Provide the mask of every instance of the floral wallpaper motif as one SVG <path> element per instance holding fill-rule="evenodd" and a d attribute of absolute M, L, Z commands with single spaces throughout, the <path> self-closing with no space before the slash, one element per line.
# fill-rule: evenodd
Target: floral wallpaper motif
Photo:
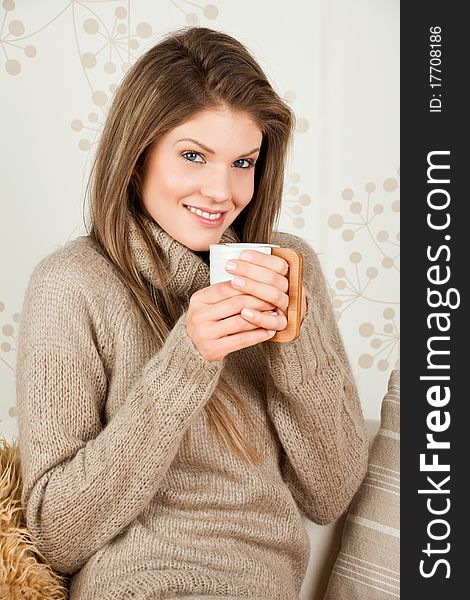
<path fill-rule="evenodd" d="M 331 215 L 328 220 L 328 224 L 331 229 L 341 231 L 342 242 L 352 247 L 347 264 L 336 267 L 335 272 L 335 288 L 331 290 L 335 312 L 338 321 L 353 304 L 359 302 L 366 304 L 385 306 L 379 323 L 363 322 L 358 328 L 358 332 L 361 337 L 370 339 L 368 352 L 362 353 L 357 357 L 357 364 L 364 370 L 375 366 L 381 371 L 387 371 L 393 368 L 399 368 L 398 352 L 399 340 L 398 312 L 399 308 L 399 280 L 400 241 L 399 222 L 400 205 L 399 194 L 399 168 L 396 177 L 387 178 L 378 189 L 374 182 L 367 182 L 362 190 L 356 192 L 349 188 L 343 190 L 342 197 L 347 205 L 343 214 L 337 213 Z M 390 271 L 396 276 L 395 296 L 384 295 L 381 279 L 391 279 Z"/>
<path fill-rule="evenodd" d="M 293 229 L 304 229 L 306 224 L 304 215 L 305 207 L 311 206 L 311 197 L 307 194 L 302 192 L 301 183 L 301 175 L 298 173 L 290 173 L 288 177 L 286 188 L 284 194 L 282 207 L 283 215 L 287 215 L 288 221 L 291 225 Z M 302 235 L 302 233 L 298 233 L 297 235 Z"/>
<path fill-rule="evenodd" d="M 153 33 L 152 25 L 147 22 L 140 22 L 131 27 L 131 2 L 119 0 L 71 0 L 55 15 L 35 31 L 27 32 L 27 26 L 20 20 L 13 18 L 16 6 L 14 0 L 4 0 L 3 5 L 5 12 L 3 24 L 0 34 L 3 50 L 6 57 L 5 68 L 8 74 L 15 76 L 21 74 L 23 53 L 27 58 L 34 58 L 38 51 L 37 47 L 25 42 L 44 30 L 59 18 L 64 19 L 69 18 L 71 33 L 70 43 L 74 43 L 79 56 L 84 78 L 90 91 L 91 110 L 86 117 L 74 119 L 71 123 L 71 129 L 79 135 L 78 145 L 81 150 L 88 151 L 99 128 L 99 123 L 104 113 L 104 108 L 117 88 L 122 75 L 136 59 L 143 42 L 148 41 Z M 209 20 L 217 19 L 218 8 L 211 3 L 199 8 L 193 2 L 183 1 L 170 3 L 184 14 L 186 25 L 198 25 L 202 15 Z M 192 10 L 184 10 L 190 5 Z M 5 28 L 9 32 L 4 34 Z"/>
<path fill-rule="evenodd" d="M 6 308 L 4 303 L 0 300 L 0 324 L 1 328 L 0 359 L 0 363 L 1 367 L 14 371 L 13 357 L 13 353 L 16 349 L 16 329 L 19 323 L 20 317 L 20 313 L 15 313 L 11 316 L 11 320 L 3 318 Z"/>
<path fill-rule="evenodd" d="M 0 32 L 1 41 L 6 59 L 5 68 L 10 75 L 16 75 L 20 73 L 22 65 L 21 60 L 23 54 L 28 58 L 34 58 L 37 53 L 37 47 L 28 43 L 24 44 L 17 43 L 31 38 L 48 27 L 63 15 L 71 17 L 75 40 L 85 68 L 93 68 L 96 63 L 96 56 L 104 50 L 108 59 L 104 66 L 105 73 L 114 74 L 117 69 L 113 61 L 113 54 L 118 55 L 123 64 L 130 62 L 132 51 L 138 49 L 140 45 L 139 38 L 149 38 L 152 33 L 151 25 L 145 22 L 137 23 L 134 34 L 130 33 L 131 0 L 65 0 L 54 3 L 62 9 L 56 14 L 50 15 L 45 23 L 34 31 L 28 31 L 27 26 L 14 15 L 18 3 L 21 8 L 27 8 L 24 0 L 17 3 L 13 0 L 3 0 L 2 5 L 4 12 L 3 22 Z M 200 6 L 188 0 L 167 0 L 171 5 L 182 14 L 186 25 L 199 25 L 201 17 L 208 20 L 215 20 L 219 13 L 218 6 L 211 4 Z M 79 38 L 82 32 L 90 36 L 96 36 L 100 47 L 97 52 L 80 53 Z"/>

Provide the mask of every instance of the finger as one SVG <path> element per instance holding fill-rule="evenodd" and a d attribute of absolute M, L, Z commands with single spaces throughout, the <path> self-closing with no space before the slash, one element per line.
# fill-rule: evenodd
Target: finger
<path fill-rule="evenodd" d="M 227 336 L 217 340 L 218 350 L 225 355 L 231 352 L 257 344 L 272 338 L 277 331 L 258 328 L 251 331 L 246 331 Z"/>
<path fill-rule="evenodd" d="M 252 295 L 271 303 L 282 310 L 286 312 L 289 304 L 289 296 L 280 289 L 271 285 L 266 284 L 247 278 L 237 276 L 231 281 L 231 285 L 236 289 L 242 290 L 244 293 Z"/>
<path fill-rule="evenodd" d="M 231 260 L 226 263 L 225 267 L 227 271 L 235 275 L 250 278 L 261 283 L 264 283 L 280 289 L 284 292 L 288 292 L 288 279 L 284 275 L 277 272 L 270 266 L 262 266 L 241 260 Z M 256 253 L 268 258 L 277 259 L 281 260 L 287 264 L 287 262 L 278 257 Z"/>
<path fill-rule="evenodd" d="M 224 300 L 244 293 L 243 290 L 238 290 L 231 285 L 231 280 L 216 283 L 196 291 L 192 297 L 194 297 L 205 304 L 210 305 L 216 304 Z"/>
<path fill-rule="evenodd" d="M 265 301 L 254 296 L 242 293 L 236 295 L 221 301 L 216 304 L 208 305 L 203 309 L 204 318 L 205 320 L 218 322 L 219 320 L 240 314 L 243 308 L 255 309 L 260 311 L 265 310 L 272 310 L 276 308 L 273 304 Z"/>
<path fill-rule="evenodd" d="M 270 330 L 275 330 L 280 331 L 285 329 L 287 325 L 287 319 L 284 313 L 279 314 L 275 311 L 270 311 L 262 312 L 251 309 L 243 309 L 241 312 L 241 317 L 245 319 L 252 324 Z"/>
<path fill-rule="evenodd" d="M 278 256 L 263 253 L 250 249 L 242 252 L 239 257 L 239 260 L 257 265 L 273 270 L 281 275 L 285 276 L 288 272 L 289 267 L 286 260 Z"/>
<path fill-rule="evenodd" d="M 210 335 L 214 338 L 218 340 L 222 338 L 246 331 L 250 331 L 255 329 L 259 329 L 259 325 L 250 322 L 239 314 L 228 317 L 210 325 Z M 275 329 L 272 327 L 268 329 Z"/>

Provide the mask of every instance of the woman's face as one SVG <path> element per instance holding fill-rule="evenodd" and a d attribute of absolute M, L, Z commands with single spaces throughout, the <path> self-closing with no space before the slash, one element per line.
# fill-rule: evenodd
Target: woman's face
<path fill-rule="evenodd" d="M 208 250 L 210 244 L 219 243 L 222 235 L 252 198 L 254 190 L 254 164 L 258 156 L 262 140 L 262 132 L 247 113 L 222 108 L 203 111 L 161 137 L 150 150 L 143 180 L 143 204 L 150 216 L 172 237 L 192 250 Z M 196 209 L 206 214 L 202 215 L 195 213 Z"/>

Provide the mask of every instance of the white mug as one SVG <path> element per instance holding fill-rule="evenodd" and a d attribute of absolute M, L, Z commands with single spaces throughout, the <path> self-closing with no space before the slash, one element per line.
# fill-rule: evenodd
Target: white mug
<path fill-rule="evenodd" d="M 300 333 L 300 327 L 302 292 L 302 282 L 303 260 L 301 252 L 287 248 L 282 248 L 278 245 L 258 243 L 227 243 L 223 244 L 211 244 L 209 256 L 210 268 L 210 285 L 221 282 L 231 280 L 236 276 L 225 269 L 225 265 L 228 260 L 238 260 L 243 251 L 251 249 L 267 254 L 277 255 L 285 259 L 289 265 L 289 270 L 287 275 L 289 282 L 289 304 L 287 312 L 287 325 L 285 329 L 276 333 L 270 340 L 276 342 L 286 342 L 296 339 Z"/>

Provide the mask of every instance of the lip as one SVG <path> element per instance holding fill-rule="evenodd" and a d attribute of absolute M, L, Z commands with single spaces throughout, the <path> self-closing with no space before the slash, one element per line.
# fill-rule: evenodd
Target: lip
<path fill-rule="evenodd" d="M 209 220 L 191 211 L 186 207 L 189 205 L 183 205 L 184 209 L 188 214 L 191 217 L 198 223 L 208 228 L 215 228 L 219 227 L 223 224 L 227 211 L 224 212 L 220 211 L 211 211 L 204 209 L 191 205 L 190 206 L 211 214 L 215 214 L 218 212 L 222 213 L 220 217 L 216 219 Z"/>

